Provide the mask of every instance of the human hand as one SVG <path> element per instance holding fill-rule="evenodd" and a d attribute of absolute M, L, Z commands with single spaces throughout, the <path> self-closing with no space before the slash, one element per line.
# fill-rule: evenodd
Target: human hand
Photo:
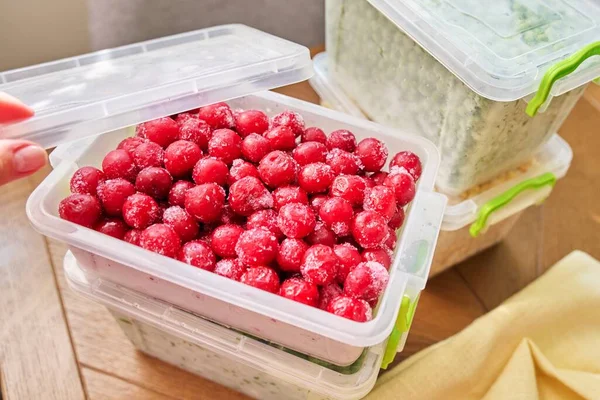
<path fill-rule="evenodd" d="M 30 175 L 46 165 L 47 161 L 47 155 L 44 149 L 32 142 L 24 140 L 20 140 L 0 139 L 0 185 L 3 185 L 14 180 Z M 33 110 L 13 97 L 7 94 L 0 92 L 0 124 L 12 123 L 27 119 L 34 115 Z"/>

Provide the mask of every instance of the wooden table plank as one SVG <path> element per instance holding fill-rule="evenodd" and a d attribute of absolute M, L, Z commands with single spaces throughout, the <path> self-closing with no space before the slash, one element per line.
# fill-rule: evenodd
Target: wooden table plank
<path fill-rule="evenodd" d="M 82 374 L 86 382 L 87 393 L 90 400 L 128 400 L 133 399 L 156 400 L 173 400 L 177 398 L 154 392 L 116 377 L 86 367 L 82 367 Z"/>

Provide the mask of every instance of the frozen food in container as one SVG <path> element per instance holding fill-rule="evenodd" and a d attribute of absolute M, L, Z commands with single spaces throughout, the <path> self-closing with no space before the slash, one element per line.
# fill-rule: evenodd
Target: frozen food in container
<path fill-rule="evenodd" d="M 600 59 L 587 57 L 600 54 L 600 3 L 583 0 L 499 0 L 494 2 L 471 0 L 367 0 L 326 0 L 327 48 L 331 75 L 344 91 L 372 121 L 418 133 L 436 143 L 441 154 L 441 165 L 436 186 L 445 193 L 456 195 L 520 165 L 533 155 L 558 129 L 583 92 L 586 84 L 600 75 Z"/>
<path fill-rule="evenodd" d="M 80 294 L 107 307 L 131 342 L 140 350 L 152 356 L 255 398 L 263 400 L 296 399 L 359 399 L 368 394 L 375 384 L 383 357 L 383 344 L 366 349 L 362 357 L 353 366 L 331 369 L 304 358 L 273 347 L 242 334 L 220 326 L 177 308 L 169 304 L 127 289 L 108 281 L 84 273 L 71 253 L 67 252 L 64 262 L 65 276 L 70 287 Z"/>
<path fill-rule="evenodd" d="M 435 145 L 415 135 L 404 136 L 391 129 L 271 92 L 256 92 L 306 79 L 312 74 L 312 64 L 306 48 L 240 25 L 231 25 L 207 29 L 2 74 L 3 84 L 0 89 L 26 101 L 36 109 L 37 116 L 30 121 L 0 128 L 0 136 L 30 138 L 49 146 L 91 135 L 102 135 L 59 146 L 50 158 L 55 169 L 31 195 L 27 205 L 28 216 L 36 228 L 44 234 L 66 242 L 84 271 L 161 299 L 219 323 L 280 344 L 291 349 L 340 365 L 349 365 L 357 359 L 364 349 L 384 342 L 393 331 L 398 332 L 396 322 L 400 306 L 409 299 L 413 305 L 426 282 L 446 199 L 432 191 L 440 158 Z M 391 151 L 410 150 L 418 154 L 423 163 L 423 173 L 418 184 L 416 198 L 408 209 L 404 229 L 400 232 L 388 286 L 381 298 L 373 320 L 366 323 L 357 323 L 245 285 L 159 255 L 60 219 L 57 214 L 58 202 L 68 194 L 69 178 L 77 168 L 86 165 L 99 166 L 104 155 L 132 131 L 129 127 L 141 122 L 191 109 L 218 101 L 228 101 L 233 108 L 265 110 L 271 116 L 285 109 L 301 112 L 308 126 L 318 126 L 327 131 L 349 128 L 359 138 L 374 136 L 384 140 Z"/>
<path fill-rule="evenodd" d="M 565 176 L 572 160 L 572 150 L 568 144 L 555 133 L 549 141 L 542 146 L 524 166 L 501 174 L 490 181 L 475 187 L 470 191 L 459 196 L 450 196 L 445 212 L 430 273 L 431 277 L 502 241 L 514 226 L 525 209 L 541 202 L 550 194 L 556 180 Z M 363 118 L 367 118 L 356 105 L 331 78 L 328 68 L 328 53 L 319 53 L 313 59 L 315 74 L 309 82 L 321 98 L 321 103 L 337 110 Z"/>

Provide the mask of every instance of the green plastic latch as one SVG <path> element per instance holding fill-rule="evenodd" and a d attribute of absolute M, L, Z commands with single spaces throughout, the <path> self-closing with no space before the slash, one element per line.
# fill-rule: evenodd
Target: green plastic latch
<path fill-rule="evenodd" d="M 574 71 L 588 58 L 595 55 L 600 55 L 600 41 L 598 42 L 591 43 L 569 57 L 557 63 L 548 69 L 541 81 L 538 91 L 534 97 L 527 106 L 526 113 L 531 117 L 535 116 L 540 107 L 544 104 L 554 83 L 558 80 L 568 75 Z"/>
<path fill-rule="evenodd" d="M 475 221 L 471 226 L 469 230 L 471 237 L 477 237 L 487 225 L 488 218 L 492 213 L 508 204 L 518 195 L 524 191 L 530 189 L 538 189 L 547 186 L 554 186 L 556 182 L 556 176 L 552 173 L 548 172 L 539 176 L 524 181 L 516 185 L 510 189 L 489 201 L 482 206 Z"/>
<path fill-rule="evenodd" d="M 404 295 L 402 300 L 401 305 L 395 325 L 388 340 L 383 359 L 381 368 L 386 370 L 390 363 L 392 363 L 397 353 L 398 346 L 403 334 L 409 330 L 412 322 L 420 294 L 416 298 L 413 303 L 408 295 Z"/>

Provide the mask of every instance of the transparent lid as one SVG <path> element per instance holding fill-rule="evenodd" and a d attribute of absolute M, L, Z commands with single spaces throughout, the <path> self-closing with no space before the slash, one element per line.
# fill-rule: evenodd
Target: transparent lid
<path fill-rule="evenodd" d="M 544 73 L 554 64 L 593 42 L 600 40 L 600 2 L 584 0 L 498 0 L 492 1 L 470 0 L 368 0 L 372 4 L 477 93 L 487 98 L 498 101 L 513 101 L 535 92 Z M 552 95 L 556 96 L 592 80 L 600 74 L 600 60 L 590 59 L 581 65 L 577 70 L 553 86 Z"/>
<path fill-rule="evenodd" d="M 243 25 L 225 25 L 157 39 L 29 67 L 0 73 L 0 92 L 7 92 L 35 109 L 35 117 L 25 122 L 0 126 L 0 138 L 30 139 L 47 148 L 69 141 L 122 128 L 142 122 L 209 104 L 305 80 L 312 75 L 311 57 L 307 48 Z"/>

